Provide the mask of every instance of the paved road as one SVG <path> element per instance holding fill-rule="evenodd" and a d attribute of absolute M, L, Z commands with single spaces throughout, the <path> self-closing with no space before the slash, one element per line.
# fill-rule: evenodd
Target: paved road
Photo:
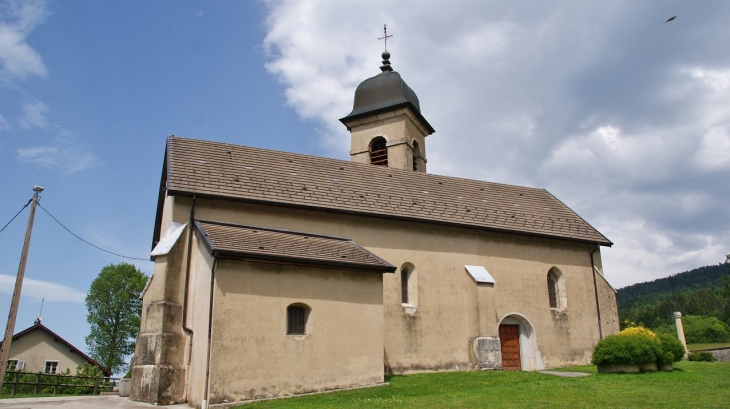
<path fill-rule="evenodd" d="M 0 399 L 0 409 L 87 409 L 107 408 L 118 409 L 151 409 L 157 407 L 154 405 L 137 402 L 117 396 L 66 396 L 64 397 L 28 398 L 6 399 Z M 189 408 L 186 404 L 166 406 L 166 407 L 178 409 Z"/>

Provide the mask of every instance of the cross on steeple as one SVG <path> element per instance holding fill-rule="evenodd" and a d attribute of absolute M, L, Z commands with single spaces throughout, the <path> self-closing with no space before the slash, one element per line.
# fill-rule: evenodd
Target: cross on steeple
<path fill-rule="evenodd" d="M 384 48 L 386 52 L 387 50 L 387 39 L 393 37 L 392 35 L 387 35 L 387 25 L 384 24 L 384 36 L 377 39 L 380 40 L 384 40 Z"/>

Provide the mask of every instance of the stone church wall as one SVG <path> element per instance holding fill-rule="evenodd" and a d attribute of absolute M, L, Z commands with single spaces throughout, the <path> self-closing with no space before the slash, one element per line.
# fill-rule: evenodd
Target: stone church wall
<path fill-rule="evenodd" d="M 265 226 L 347 237 L 396 266 L 413 265 L 417 271 L 418 305 L 401 305 L 401 284 L 400 271 L 384 275 L 383 294 L 385 372 L 402 373 L 439 370 L 470 370 L 477 367 L 478 361 L 471 345 L 475 337 L 497 337 L 500 321 L 510 317 L 524 323 L 528 345 L 525 352 L 530 354 L 524 369 L 537 369 L 589 362 L 593 347 L 599 338 L 598 325 L 590 257 L 595 245 L 570 241 L 431 224 L 333 213 L 319 211 L 199 199 L 195 217 L 258 226 Z M 556 309 L 550 309 L 546 283 L 548 271 L 554 267 L 559 270 L 564 280 L 566 306 Z M 491 293 L 479 299 L 477 285 L 464 269 L 465 264 L 484 266 L 496 280 Z M 607 311 L 603 320 L 610 319 L 611 311 Z"/>
<path fill-rule="evenodd" d="M 596 280 L 599 297 L 599 303 L 601 311 L 601 322 L 603 334 L 604 337 L 610 335 L 617 334 L 620 330 L 620 325 L 618 315 L 616 292 L 613 288 L 603 276 L 602 274 L 596 273 Z"/>

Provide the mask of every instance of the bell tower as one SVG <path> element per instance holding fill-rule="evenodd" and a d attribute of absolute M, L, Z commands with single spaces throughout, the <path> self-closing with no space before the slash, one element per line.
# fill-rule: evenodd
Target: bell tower
<path fill-rule="evenodd" d="M 422 172 L 426 172 L 426 160 L 425 138 L 435 132 L 420 112 L 420 104 L 415 92 L 405 83 L 398 72 L 393 71 L 390 61 L 390 54 L 387 50 L 382 53 L 381 73 L 362 82 L 356 89 L 352 112 L 340 120 L 351 133 L 351 161 Z"/>

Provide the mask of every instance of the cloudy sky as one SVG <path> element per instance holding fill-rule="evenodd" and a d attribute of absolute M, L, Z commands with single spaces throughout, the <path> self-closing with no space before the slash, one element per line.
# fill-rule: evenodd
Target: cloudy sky
<path fill-rule="evenodd" d="M 603 251 L 605 273 L 616 288 L 722 261 L 730 249 L 730 28 L 730 3 L 726 1 L 408 1 L 296 1 L 245 2 L 155 1 L 0 2 L 0 225 L 4 225 L 31 197 L 33 184 L 45 187 L 42 206 L 87 241 L 121 254 L 144 259 L 149 254 L 165 137 L 171 134 L 346 159 L 350 137 L 338 119 L 349 112 L 357 83 L 379 72 L 382 24 L 389 24 L 391 63 L 420 97 L 422 112 L 438 132 L 427 139 L 430 173 L 546 188 L 617 244 Z M 104 265 L 126 260 L 94 249 L 73 238 L 40 209 L 35 224 L 17 330 L 31 325 L 45 296 L 44 323 L 82 349 L 87 331 L 83 299 L 90 283 Z M 6 316 L 28 215 L 27 209 L 0 236 L 0 316 Z M 149 275 L 151 262 L 129 260 Z"/>

